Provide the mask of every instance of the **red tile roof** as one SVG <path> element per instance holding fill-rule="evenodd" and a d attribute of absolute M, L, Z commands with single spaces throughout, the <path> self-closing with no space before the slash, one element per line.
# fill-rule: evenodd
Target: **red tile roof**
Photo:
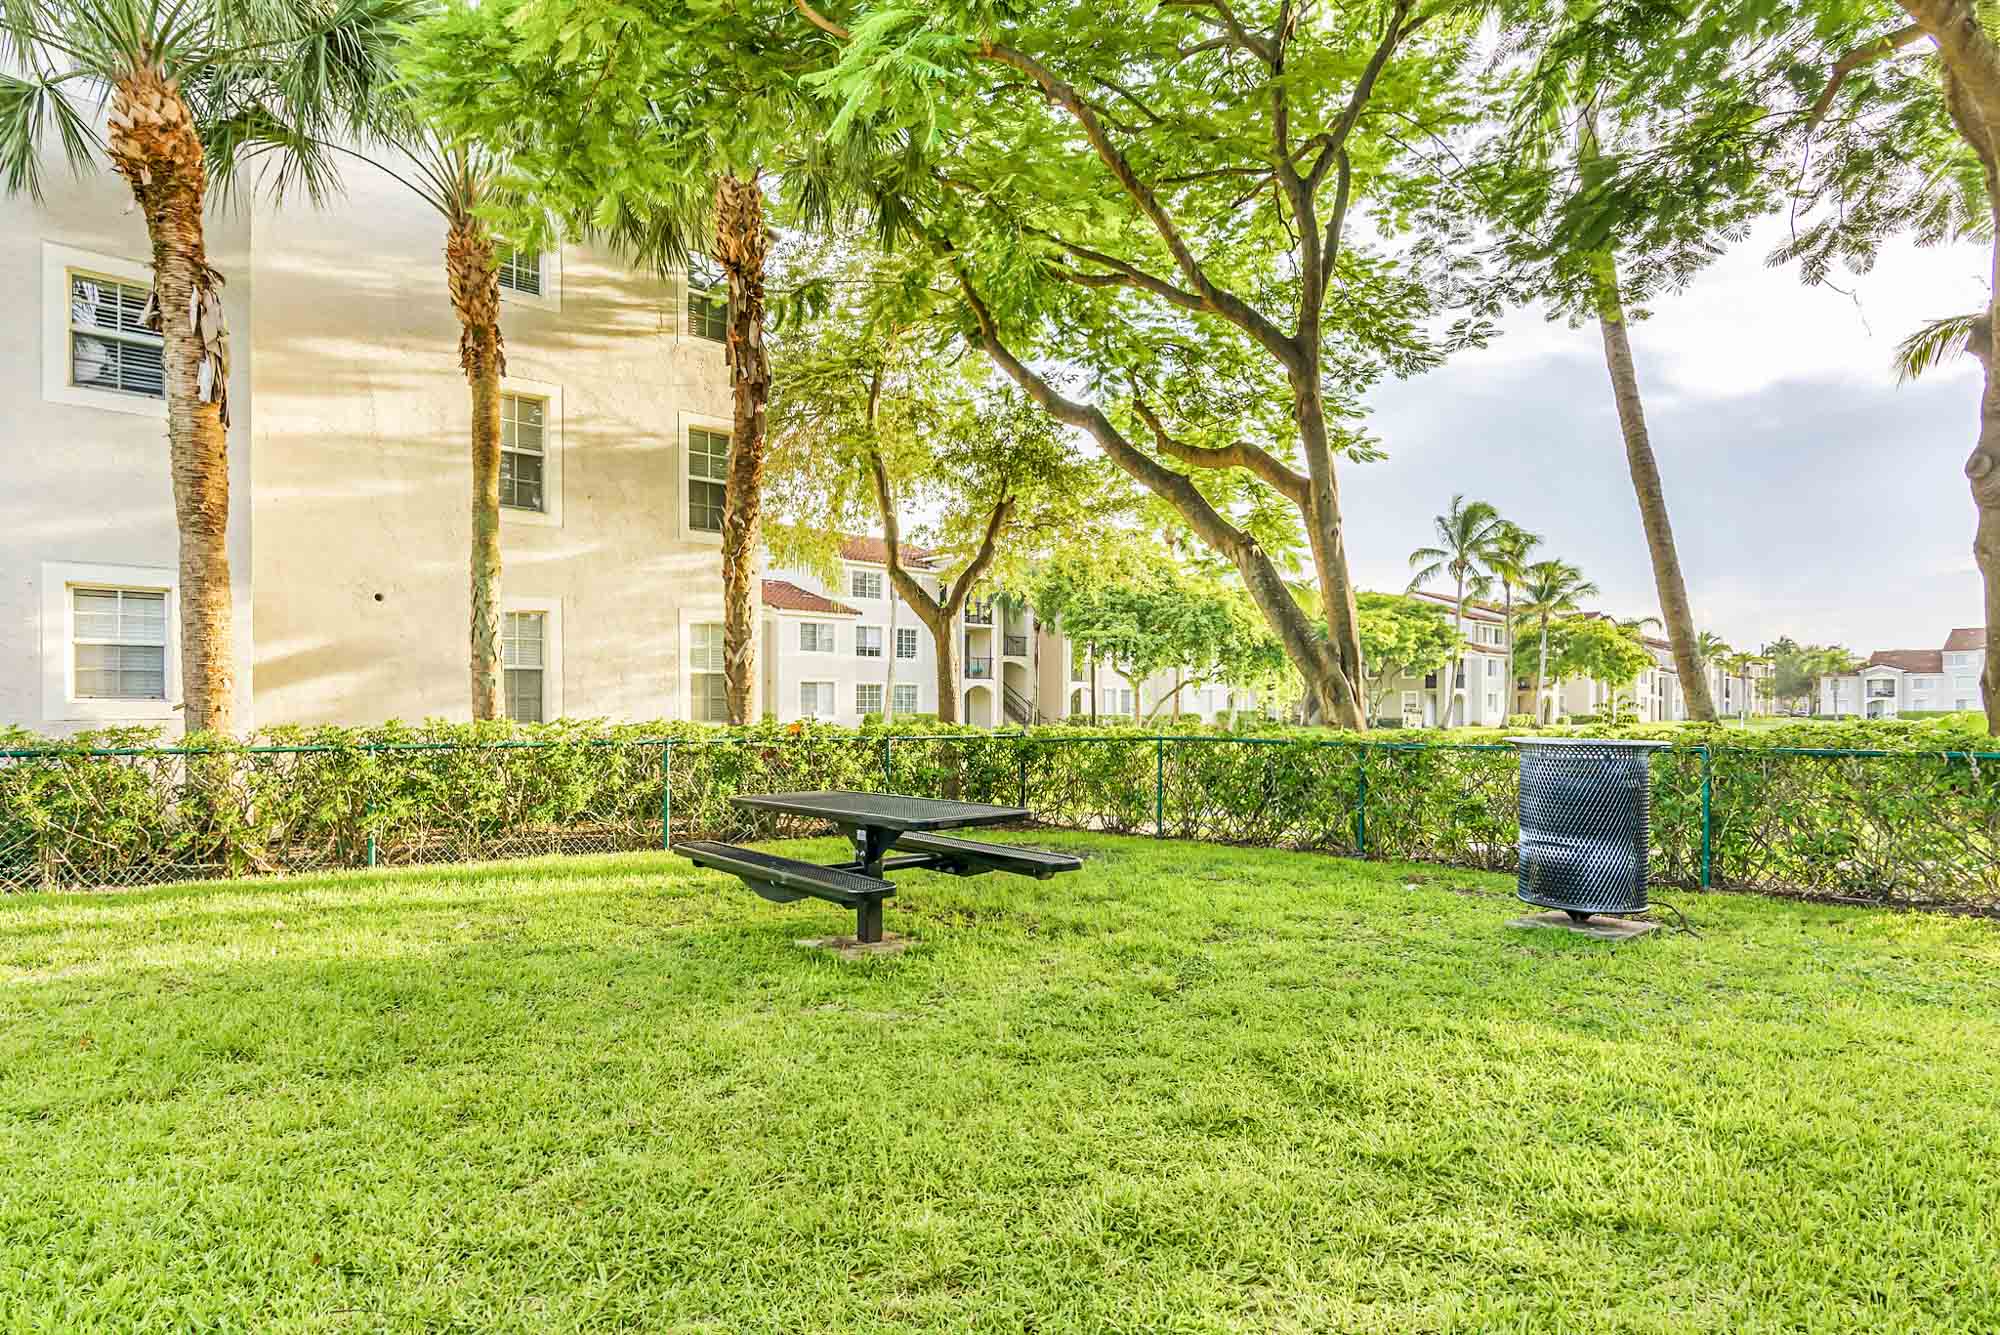
<path fill-rule="evenodd" d="M 849 535 L 842 535 L 839 550 L 842 559 L 851 561 L 886 565 L 888 552 L 886 540 L 880 537 Z M 934 565 L 936 553 L 904 542 L 900 546 L 901 560 L 908 565 L 928 567 Z"/>
<path fill-rule="evenodd" d="M 1913 673 L 1939 673 L 1943 672 L 1942 651 L 1912 649 L 1876 651 L 1868 661 L 1866 667 L 1885 667 Z"/>
<path fill-rule="evenodd" d="M 1500 609 L 1468 597 L 1465 602 L 1465 614 L 1468 620 L 1492 622 L 1503 622 L 1504 617 Z M 1450 610 L 1454 607 L 1454 599 L 1449 595 L 1427 590 L 1417 590 L 1410 595 Z"/>
<path fill-rule="evenodd" d="M 854 616 L 861 615 L 857 610 L 786 581 L 766 578 L 762 584 L 762 601 L 764 605 L 778 610 Z"/>
<path fill-rule="evenodd" d="M 1984 627 L 1953 628 L 1943 648 L 1943 652 L 1964 652 L 1982 650 L 1986 647 L 1986 631 Z"/>

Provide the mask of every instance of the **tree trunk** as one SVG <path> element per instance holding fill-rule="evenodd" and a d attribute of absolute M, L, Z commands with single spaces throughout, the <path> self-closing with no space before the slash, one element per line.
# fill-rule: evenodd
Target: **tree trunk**
<path fill-rule="evenodd" d="M 1663 485 L 1646 424 L 1624 319 L 1614 258 L 1606 254 L 1600 261 L 1597 298 L 1598 314 L 1607 365 L 1662 612 L 1691 718 L 1712 723 L 1716 716 L 1708 683 L 1697 657 L 1693 617 L 1664 498 Z"/>
<path fill-rule="evenodd" d="M 501 447 L 500 382 L 505 372 L 505 351 L 499 323 L 500 295 L 497 260 L 491 235 L 483 221 L 470 216 L 452 221 L 447 234 L 446 256 L 449 291 L 461 328 L 460 359 L 470 390 L 471 504 L 469 674 L 472 716 L 481 721 L 503 715 L 500 639 L 500 584 L 502 572 L 499 493 Z"/>
<path fill-rule="evenodd" d="M 958 672 L 958 649 L 952 619 L 948 618 L 933 622 L 926 617 L 926 622 L 932 634 L 935 648 L 939 723 L 959 723 Z M 925 616 L 924 609 L 919 608 L 919 616 Z"/>
<path fill-rule="evenodd" d="M 1091 727 L 1096 728 L 1099 723 L 1098 676 L 1098 665 L 1095 644 L 1087 646 L 1087 657 L 1089 678 L 1088 682 L 1090 701 L 1089 715 Z"/>
<path fill-rule="evenodd" d="M 755 674 L 755 634 L 752 577 L 758 539 L 770 372 L 765 340 L 765 264 L 768 242 L 760 184 L 725 173 L 716 182 L 715 258 L 729 280 L 729 323 L 725 351 L 733 387 L 733 422 L 723 519 L 722 548 L 726 695 L 732 723 L 749 723 Z"/>
<path fill-rule="evenodd" d="M 1545 723 L 1553 720 L 1554 711 L 1552 703 L 1545 701 L 1547 678 L 1547 636 L 1548 630 L 1547 617 L 1542 617 L 1539 629 L 1540 638 L 1535 701 L 1535 715 Z"/>
<path fill-rule="evenodd" d="M 128 183 L 145 218 L 153 255 L 153 292 L 160 323 L 171 481 L 178 535 L 178 592 L 182 699 L 185 730 L 231 734 L 235 727 L 236 679 L 232 585 L 227 543 L 229 513 L 227 351 L 218 290 L 222 281 L 206 261 L 204 228 L 205 160 L 192 117 L 175 81 L 145 68 L 114 87 L 107 142 L 108 157 Z M 199 328 L 190 314 L 201 311 Z"/>
<path fill-rule="evenodd" d="M 869 453 L 870 474 L 885 535 L 886 558 L 891 588 L 902 596 L 932 633 L 937 658 L 938 716 L 940 723 L 958 723 L 956 622 L 970 592 L 995 559 L 999 537 L 1013 513 L 1014 499 L 1003 496 L 991 510 L 981 545 L 968 566 L 949 587 L 943 600 L 933 598 L 902 565 L 899 517 L 891 483 L 879 451 Z"/>

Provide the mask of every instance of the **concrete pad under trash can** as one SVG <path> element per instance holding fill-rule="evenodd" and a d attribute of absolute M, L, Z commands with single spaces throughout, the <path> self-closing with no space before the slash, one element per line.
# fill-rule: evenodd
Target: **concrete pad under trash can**
<path fill-rule="evenodd" d="M 1661 924 L 1655 921 L 1595 914 L 1579 922 L 1563 911 L 1548 911 L 1507 920 L 1507 927 L 1524 929 L 1555 928 L 1603 941 L 1624 941 L 1657 930 Z"/>

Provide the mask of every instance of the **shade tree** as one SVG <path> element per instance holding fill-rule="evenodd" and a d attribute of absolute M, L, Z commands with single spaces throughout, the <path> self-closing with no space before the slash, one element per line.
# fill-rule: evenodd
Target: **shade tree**
<path fill-rule="evenodd" d="M 1442 320 L 1460 290 L 1439 201 L 1437 151 L 1478 108 L 1473 43 L 1483 5 L 1451 3 L 1339 7 L 1277 0 L 1170 5 L 1076 2 L 1005 8 L 967 0 L 917 7 L 797 2 L 841 52 L 820 83 L 839 103 L 835 133 L 909 145 L 899 182 L 910 231 L 953 267 L 966 335 L 1051 416 L 1087 433 L 1108 459 L 1171 506 L 1187 528 L 1228 561 L 1300 674 L 1321 718 L 1360 728 L 1362 655 L 1338 489 L 1338 462 L 1378 453 L 1361 426 L 1365 390 L 1385 376 L 1420 372 L 1485 331 L 1479 320 Z M 1203 478 L 1226 471 L 1250 480 L 1298 513 L 1322 609 L 1317 627 L 1291 594 L 1292 575 L 1249 529 L 1216 504 Z M 1422 221 L 1436 231 L 1394 257 L 1360 239 L 1403 232 Z"/>

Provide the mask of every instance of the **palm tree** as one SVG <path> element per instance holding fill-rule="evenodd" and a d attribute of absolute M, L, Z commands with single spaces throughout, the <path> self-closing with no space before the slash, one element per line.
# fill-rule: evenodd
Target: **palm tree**
<path fill-rule="evenodd" d="M 1466 502 L 1462 495 L 1454 495 L 1446 513 L 1433 517 L 1437 546 L 1417 548 L 1408 558 L 1414 572 L 1408 586 L 1411 593 L 1437 577 L 1449 575 L 1454 582 L 1455 646 L 1439 693 L 1438 726 L 1449 726 L 1463 641 L 1464 603 L 1468 589 L 1478 598 L 1490 591 L 1492 579 L 1485 569 L 1492 546 L 1506 524 L 1492 505 L 1483 501 Z"/>
<path fill-rule="evenodd" d="M 365 104 L 377 70 L 356 55 L 360 35 L 400 19 L 399 0 L 349 0 L 335 7 L 295 0 L 0 0 L 0 186 L 41 200 L 40 155 L 58 143 L 72 171 L 82 173 L 101 157 L 128 183 L 152 247 L 153 284 L 146 319 L 161 336 L 169 466 L 179 541 L 178 589 L 185 729 L 231 732 L 237 676 L 228 554 L 228 347 L 219 273 L 209 263 L 204 242 L 210 167 L 253 157 L 272 169 L 262 177 L 275 195 L 303 187 L 316 203 L 335 187 L 326 143 Z M 109 102 L 101 137 L 93 108 Z"/>
<path fill-rule="evenodd" d="M 1506 649 L 1510 666 L 1514 649 L 1513 591 L 1522 584 L 1532 551 L 1543 542 L 1541 535 L 1530 533 L 1511 521 L 1503 520 L 1501 529 L 1496 533 L 1486 553 L 1485 562 L 1488 573 L 1502 585 L 1504 605 L 1504 617 L 1508 638 Z"/>
<path fill-rule="evenodd" d="M 1595 584 L 1585 579 L 1576 567 L 1558 560 L 1544 560 L 1527 567 L 1522 585 L 1522 600 L 1516 612 L 1520 619 L 1536 627 L 1539 639 L 1535 700 L 1535 711 L 1538 722 L 1547 722 L 1544 697 L 1547 681 L 1548 634 L 1551 620 L 1578 611 L 1582 599 L 1596 595 L 1599 591 Z"/>
<path fill-rule="evenodd" d="M 1703 684 L 1707 686 L 1707 672 L 1711 665 L 1718 665 L 1734 652 L 1732 647 L 1715 632 L 1703 630 L 1694 638 L 1693 657 Z M 1685 698 L 1687 688 L 1683 682 L 1682 690 Z"/>

